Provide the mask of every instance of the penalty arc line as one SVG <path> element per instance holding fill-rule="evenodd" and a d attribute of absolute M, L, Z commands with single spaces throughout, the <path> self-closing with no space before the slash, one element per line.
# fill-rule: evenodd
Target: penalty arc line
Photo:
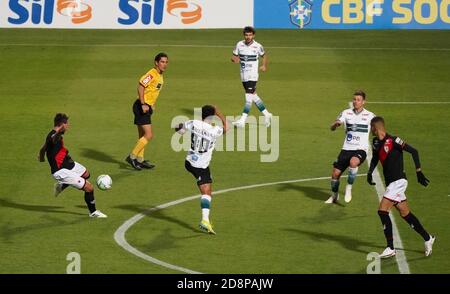
<path fill-rule="evenodd" d="M 190 274 L 202 274 L 199 272 L 162 261 L 146 254 L 140 251 L 128 243 L 125 237 L 125 234 L 129 228 L 146 216 L 154 212 L 192 200 L 198 199 L 202 196 L 199 194 L 197 195 L 190 196 L 173 201 L 148 209 L 141 213 L 137 214 L 123 223 L 114 233 L 114 239 L 117 244 L 130 253 L 147 261 L 154 264 L 170 269 Z M 256 184 L 219 190 L 211 194 L 215 195 L 235 191 L 263 187 L 281 184 L 304 182 L 330 179 L 330 177 L 318 177 L 314 178 L 299 179 L 275 182 Z M 365 176 L 365 174 L 360 174 L 356 176 Z"/>
<path fill-rule="evenodd" d="M 403 249 L 403 244 L 396 224 L 394 215 L 390 211 L 390 216 L 392 220 L 392 226 L 394 241 L 394 246 L 396 249 L 397 254 L 396 255 L 396 260 L 400 274 L 410 274 L 409 263 L 408 265 L 407 259 L 405 253 Z M 384 195 L 385 188 L 380 175 L 378 168 L 375 168 L 373 175 L 373 179 L 376 184 L 375 188 L 380 202 Z M 372 152 L 371 148 L 368 148 L 367 159 L 367 163 L 370 168 L 370 162 L 372 158 Z M 349 107 L 353 108 L 352 102 L 349 102 Z"/>

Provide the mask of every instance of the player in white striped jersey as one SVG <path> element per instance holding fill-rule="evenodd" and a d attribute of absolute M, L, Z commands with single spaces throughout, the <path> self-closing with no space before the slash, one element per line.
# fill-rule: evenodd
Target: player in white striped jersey
<path fill-rule="evenodd" d="M 190 120 L 180 125 L 175 129 L 178 133 L 183 134 L 189 130 L 191 134 L 191 146 L 185 161 L 185 167 L 197 180 L 197 184 L 202 195 L 201 199 L 202 219 L 200 224 L 200 228 L 208 233 L 215 234 L 211 223 L 209 219 L 209 215 L 211 202 L 211 188 L 212 178 L 210 173 L 209 164 L 211 160 L 214 147 L 217 139 L 228 130 L 228 124 L 223 114 L 219 111 L 217 107 L 206 105 L 202 107 L 202 121 L 198 120 Z M 211 125 L 214 114 L 222 120 L 223 127 Z"/>
<path fill-rule="evenodd" d="M 243 29 L 244 40 L 238 42 L 233 52 L 233 55 L 231 61 L 235 63 L 240 63 L 240 74 L 242 83 L 245 90 L 245 106 L 241 118 L 233 123 L 236 127 L 244 127 L 248 115 L 253 102 L 255 103 L 258 109 L 262 112 L 265 117 L 265 123 L 268 128 L 270 126 L 272 114 L 267 110 L 263 102 L 256 92 L 256 86 L 259 76 L 258 69 L 260 56 L 262 59 L 262 64 L 259 69 L 263 72 L 265 72 L 267 68 L 267 55 L 262 45 L 254 40 L 255 32 L 254 28 L 248 26 Z"/>
<path fill-rule="evenodd" d="M 347 183 L 345 191 L 345 202 L 350 202 L 352 198 L 352 186 L 355 180 L 359 166 L 364 162 L 367 156 L 369 141 L 370 122 L 375 115 L 364 108 L 366 95 L 363 91 L 359 90 L 354 93 L 353 102 L 353 107 L 345 110 L 340 114 L 336 120 L 331 126 L 332 132 L 338 127 L 343 124 L 345 128 L 346 135 L 342 149 L 337 159 L 333 164 L 333 169 L 331 179 L 331 185 L 332 195 L 324 202 L 328 204 L 337 202 L 339 197 L 338 193 L 339 187 L 339 179 L 342 173 L 349 167 L 349 174 L 347 179 Z"/>

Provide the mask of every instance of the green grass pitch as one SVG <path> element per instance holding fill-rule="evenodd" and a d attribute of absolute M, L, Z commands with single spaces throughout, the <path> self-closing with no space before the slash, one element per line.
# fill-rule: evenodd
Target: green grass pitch
<path fill-rule="evenodd" d="M 207 103 L 218 105 L 226 115 L 240 115 L 244 101 L 238 66 L 230 62 L 232 48 L 241 37 L 241 30 L 154 31 L 26 30 L 1 29 L 0 34 L 0 159 L 0 273 L 65 273 L 68 262 L 65 255 L 73 251 L 81 254 L 81 273 L 179 273 L 130 254 L 114 241 L 114 233 L 125 221 L 149 208 L 198 193 L 194 180 L 184 169 L 185 152 L 175 152 L 170 148 L 172 118 L 178 115 L 189 115 L 193 108 Z M 215 152 L 211 166 L 215 190 L 272 182 L 330 176 L 332 163 L 340 149 L 344 135 L 342 128 L 332 134 L 328 126 L 348 104 L 355 89 L 362 88 L 368 93 L 368 109 L 386 118 L 389 132 L 400 136 L 419 150 L 425 175 L 432 181 L 426 189 L 416 182 L 411 155 L 405 155 L 405 166 L 409 181 L 407 193 L 412 210 L 430 232 L 437 235 L 433 256 L 424 258 L 422 239 L 394 212 L 411 273 L 450 273 L 450 229 L 447 216 L 450 209 L 449 171 L 450 153 L 449 118 L 450 104 L 373 104 L 369 102 L 410 101 L 450 102 L 450 31 L 320 31 L 259 30 L 255 38 L 265 46 L 269 59 L 268 71 L 260 75 L 258 91 L 269 110 L 280 117 L 280 155 L 277 162 L 261 164 L 258 152 Z M 378 200 L 375 190 L 360 176 L 354 186 L 354 200 L 349 204 L 327 206 L 323 204 L 329 193 L 329 180 L 321 180 L 275 185 L 235 191 L 213 196 L 211 216 L 217 235 L 209 236 L 196 229 L 200 218 L 199 200 L 193 200 L 152 213 L 133 225 L 126 233 L 127 241 L 145 254 L 174 265 L 205 273 L 366 273 L 368 252 L 382 252 L 385 242 L 377 214 Z M 95 179 L 100 174 L 110 174 L 114 182 L 112 191 L 95 191 L 98 208 L 108 214 L 108 219 L 88 219 L 82 193 L 71 188 L 55 199 L 52 193 L 53 184 L 48 165 L 37 161 L 37 152 L 52 124 L 55 112 L 65 112 L 70 116 L 71 128 L 65 137 L 65 143 L 74 159 L 87 167 Z M 146 148 L 146 157 L 157 164 L 156 170 L 135 172 L 123 161 L 137 139 L 131 111 L 139 77 L 152 67 L 153 56 L 161 50 L 169 53 L 170 62 L 153 119 L 154 139 Z M 381 273 L 399 273 L 395 258 L 381 262 Z M 365 162 L 358 172 L 362 174 L 368 170 Z M 341 196 L 346 185 L 341 181 Z M 251 113 L 257 115 L 257 108 L 253 106 Z"/>

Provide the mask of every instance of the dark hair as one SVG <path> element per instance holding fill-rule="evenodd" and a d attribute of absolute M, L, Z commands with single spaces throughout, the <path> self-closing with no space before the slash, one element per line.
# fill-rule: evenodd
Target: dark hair
<path fill-rule="evenodd" d="M 375 116 L 377 117 L 372 118 L 371 123 L 371 125 L 373 125 L 380 122 L 384 125 L 385 123 L 383 117 L 379 116 Z"/>
<path fill-rule="evenodd" d="M 249 33 L 256 34 L 256 33 L 255 29 L 251 26 L 248 26 L 244 27 L 243 31 L 244 35 L 245 33 Z"/>
<path fill-rule="evenodd" d="M 68 123 L 67 122 L 69 118 L 66 114 L 62 113 L 57 113 L 54 118 L 54 126 L 58 126 L 64 123 Z"/>
<path fill-rule="evenodd" d="M 204 105 L 202 108 L 202 120 L 203 120 L 208 117 L 211 116 L 215 115 L 215 108 L 213 106 L 209 105 Z"/>
<path fill-rule="evenodd" d="M 162 53 L 158 53 L 155 57 L 154 60 L 155 62 L 159 62 L 163 57 L 168 58 L 168 55 L 166 53 L 160 52 Z"/>
<path fill-rule="evenodd" d="M 364 91 L 362 90 L 356 90 L 354 94 L 352 95 L 357 96 L 362 96 L 364 100 L 366 99 L 366 95 Z"/>

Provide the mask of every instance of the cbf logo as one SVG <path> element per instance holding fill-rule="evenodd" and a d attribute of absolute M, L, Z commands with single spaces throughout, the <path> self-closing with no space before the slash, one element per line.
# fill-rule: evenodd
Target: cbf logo
<path fill-rule="evenodd" d="M 312 1 L 314 0 L 289 0 L 290 14 L 291 23 L 300 28 L 304 28 L 304 26 L 306 26 L 311 22 L 312 6 Z"/>
<path fill-rule="evenodd" d="M 56 5 L 56 11 L 60 14 L 70 19 L 73 24 L 80 24 L 86 22 L 92 18 L 92 8 L 90 5 L 86 4 L 84 0 L 17 0 L 10 0 L 9 5 L 11 12 L 15 14 L 14 16 L 8 17 L 8 23 L 19 25 L 27 22 L 31 19 L 32 24 L 52 24 L 55 10 L 55 3 Z"/>

